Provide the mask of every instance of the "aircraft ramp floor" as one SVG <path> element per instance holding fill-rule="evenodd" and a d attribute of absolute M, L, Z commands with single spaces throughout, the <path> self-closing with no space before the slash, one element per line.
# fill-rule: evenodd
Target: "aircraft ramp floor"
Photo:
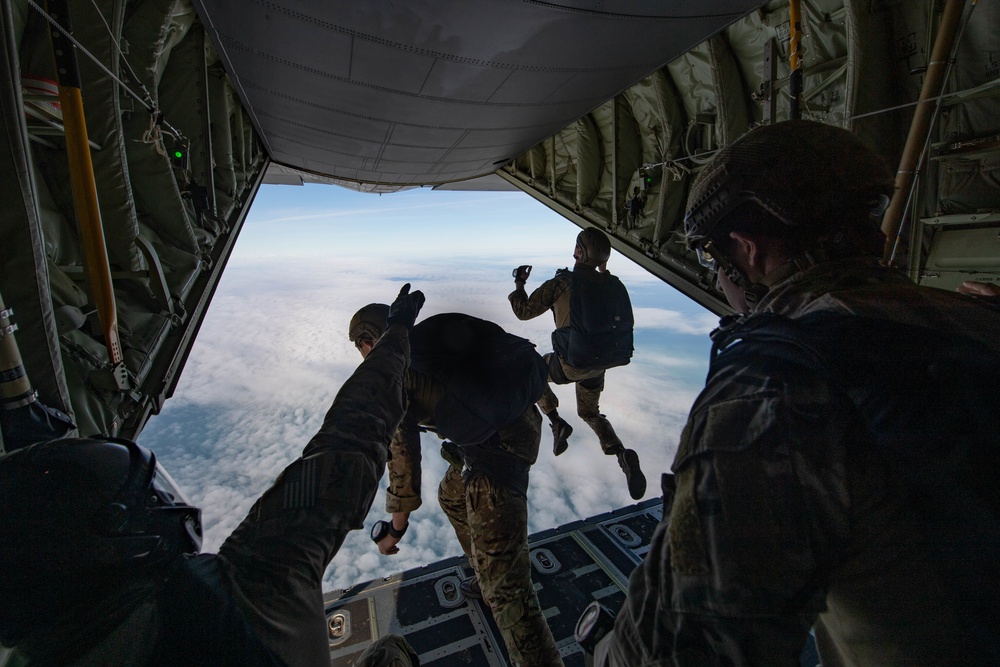
<path fill-rule="evenodd" d="M 486 603 L 466 598 L 459 589 L 459 582 L 473 573 L 464 555 L 325 594 L 324 601 L 330 632 L 332 667 L 353 667 L 357 658 L 376 638 L 386 633 L 403 634 L 417 653 L 422 667 L 505 667 L 510 664 L 508 654 Z M 655 528 L 662 518 L 662 498 L 656 498 L 529 536 L 532 581 L 566 667 L 585 667 L 583 648 L 574 639 L 574 628 L 584 608 L 596 599 L 615 614 L 624 603 L 629 575 L 646 554 Z M 812 637 L 801 654 L 801 666 L 812 667 L 820 663 Z"/>
<path fill-rule="evenodd" d="M 327 594 L 324 599 L 330 630 L 331 653 L 334 667 L 350 667 L 365 648 L 380 635 L 391 632 L 405 635 L 420 658 L 422 667 L 508 666 L 508 655 L 488 607 L 483 601 L 467 599 L 459 589 L 459 582 L 473 573 L 465 557 L 455 557 Z M 584 667 L 584 653 L 573 637 L 576 621 L 586 606 L 596 599 L 615 612 L 624 602 L 628 576 L 645 555 L 655 527 L 662 518 L 662 500 L 658 498 L 532 535 L 529 540 L 533 582 L 541 605 L 567 667 Z"/>

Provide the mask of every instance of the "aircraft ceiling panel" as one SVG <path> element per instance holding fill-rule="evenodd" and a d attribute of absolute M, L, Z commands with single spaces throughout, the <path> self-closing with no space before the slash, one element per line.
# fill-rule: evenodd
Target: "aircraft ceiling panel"
<path fill-rule="evenodd" d="M 322 54 L 322 60 L 315 64 L 335 77 L 349 77 L 352 64 L 351 55 L 354 44 L 350 35 L 314 30 L 299 30 L 302 21 L 284 12 L 270 12 L 263 18 L 251 11 L 245 13 L 237 11 L 231 14 L 232 28 L 227 37 L 228 48 L 251 54 L 265 51 L 270 59 L 287 64 L 296 63 L 308 65 L 302 58 L 302 53 Z M 296 36 L 288 40 L 272 39 L 274 34 Z M 267 49 L 260 49 L 266 43 Z"/>
<path fill-rule="evenodd" d="M 433 173 L 439 174 L 443 176 L 440 182 L 447 182 L 458 179 L 447 175 L 452 174 L 479 172 L 480 173 L 490 173 L 496 170 L 498 165 L 485 164 L 477 160 L 461 160 L 461 152 L 456 151 L 457 157 L 452 157 L 435 166 Z"/>
<path fill-rule="evenodd" d="M 554 91 L 566 84 L 564 75 L 558 72 L 527 71 L 521 70 L 510 73 L 503 83 L 494 93 L 489 101 L 499 104 L 542 104 L 548 101 Z"/>
<path fill-rule="evenodd" d="M 621 0 L 544 2 L 495 2 L 487 0 L 413 0 L 407 3 L 361 0 L 328 3 L 303 0 L 279 4 L 258 0 L 193 0 L 273 160 L 331 177 L 389 184 L 435 184 L 475 177 L 491 172 L 762 3 L 758 0 L 690 0 L 660 3 Z"/>
<path fill-rule="evenodd" d="M 479 103 L 488 103 L 512 73 L 508 70 L 492 68 L 488 66 L 439 60 L 435 64 L 425 81 L 419 94 L 444 99 L 460 98 L 465 101 Z"/>
<path fill-rule="evenodd" d="M 395 144 L 384 146 L 384 150 L 381 156 L 381 160 L 392 163 L 408 163 L 415 166 L 421 164 L 433 166 L 436 160 L 440 155 L 439 149 L 432 147 L 420 147 Z"/>
<path fill-rule="evenodd" d="M 304 118 L 298 110 L 302 104 L 307 103 L 305 98 L 291 95 L 273 95 L 255 110 L 263 126 L 265 118 L 272 122 L 279 122 L 284 124 L 315 128 L 329 134 L 339 137 L 338 141 L 348 139 L 381 145 L 383 138 L 391 131 L 396 132 L 403 125 L 384 121 L 378 121 L 357 113 L 356 109 L 338 109 L 336 99 L 331 99 L 328 103 L 315 99 L 307 101 L 317 112 L 317 118 L 320 112 L 327 122 L 318 124 L 314 119 Z M 433 136 L 423 139 L 431 146 L 436 140 Z M 343 147 L 336 143 L 331 143 L 331 148 L 335 147 L 344 153 Z"/>
<path fill-rule="evenodd" d="M 411 96 L 423 94 L 421 89 L 436 64 L 436 59 L 431 56 L 406 50 L 386 48 L 382 43 L 354 39 L 349 78 L 341 82 L 348 89 L 355 86 L 369 89 L 373 93 Z"/>
<path fill-rule="evenodd" d="M 391 139 L 392 143 L 404 146 L 411 146 L 428 147 L 457 145 L 465 139 L 468 135 L 467 131 L 459 128 L 438 128 L 421 126 L 404 123 L 395 123 L 390 125 L 392 135 Z"/>
<path fill-rule="evenodd" d="M 651 2 L 647 0 L 619 0 L 611 3 L 606 0 L 571 0 L 550 0 L 544 4 L 580 11 L 585 11 L 610 17 L 642 14 L 651 18 L 663 18 L 692 19 L 718 16 L 716 8 L 719 3 L 709 2 L 702 0 L 670 0 L 666 2 Z"/>
<path fill-rule="evenodd" d="M 506 145 L 513 141 L 528 128 L 514 128 L 501 127 L 497 128 L 486 128 L 467 131 L 455 144 L 455 150 L 470 149 L 480 151 L 485 148 L 491 148 L 500 145 Z M 570 119 L 566 124 L 572 123 L 574 119 Z"/>

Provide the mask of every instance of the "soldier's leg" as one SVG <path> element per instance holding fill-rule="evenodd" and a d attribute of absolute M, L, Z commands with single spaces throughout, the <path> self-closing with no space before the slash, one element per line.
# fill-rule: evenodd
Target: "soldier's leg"
<path fill-rule="evenodd" d="M 539 409 L 548 417 L 553 435 L 553 452 L 557 456 L 563 453 L 568 448 L 568 438 L 572 433 L 572 427 L 563 418 L 559 416 L 557 410 L 559 403 L 558 399 L 547 382 L 541 397 L 537 402 Z M 567 382 L 561 372 L 561 365 L 557 356 L 552 352 L 543 357 L 549 368 L 549 382 L 563 383 Z"/>
<path fill-rule="evenodd" d="M 568 449 L 568 439 L 573 430 L 571 425 L 560 416 L 557 411 L 558 399 L 547 383 L 542 396 L 537 403 L 542 412 L 548 417 L 550 427 L 553 433 L 553 452 L 557 457 Z"/>
<path fill-rule="evenodd" d="M 604 370 L 595 374 L 576 381 L 575 387 L 578 415 L 598 436 L 601 447 L 605 454 L 613 455 L 624 446 L 606 416 L 600 413 L 599 402 L 604 386 Z"/>
<path fill-rule="evenodd" d="M 466 496 L 464 482 L 461 476 L 461 470 L 452 463 L 448 468 L 440 483 L 438 490 L 438 498 L 439 504 L 453 527 L 460 545 L 470 564 L 475 568 L 467 512 Z"/>
<path fill-rule="evenodd" d="M 599 410 L 600 396 L 603 390 L 605 373 L 602 371 L 597 375 L 577 381 L 576 386 L 576 393 L 578 414 L 593 430 L 597 434 L 602 451 L 607 455 L 616 457 L 621 468 L 626 477 L 628 489 L 631 497 L 636 500 L 642 498 L 646 489 L 646 479 L 641 470 L 638 455 L 634 450 L 625 448 L 622 442 L 615 432 L 609 420 Z"/>
<path fill-rule="evenodd" d="M 479 475 L 468 481 L 467 492 L 469 526 L 477 563 L 476 567 L 484 599 L 488 603 L 505 642 L 513 664 L 529 667 L 563 666 L 558 649 L 543 615 L 532 584 L 527 539 L 527 502 L 522 496 L 494 482 L 486 475 Z"/>
<path fill-rule="evenodd" d="M 549 385 L 546 384 L 542 395 L 536 403 L 543 414 L 548 415 L 557 410 L 559 403 L 558 398 L 554 393 Z"/>

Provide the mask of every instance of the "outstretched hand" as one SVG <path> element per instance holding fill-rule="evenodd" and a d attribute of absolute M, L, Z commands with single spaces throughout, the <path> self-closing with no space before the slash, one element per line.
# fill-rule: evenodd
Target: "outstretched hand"
<path fill-rule="evenodd" d="M 420 290 L 410 293 L 410 284 L 406 283 L 401 289 L 397 297 L 390 306 L 389 312 L 386 322 L 387 327 L 397 324 L 402 324 L 408 328 L 412 327 L 419 312 L 425 301 L 425 297 Z"/>

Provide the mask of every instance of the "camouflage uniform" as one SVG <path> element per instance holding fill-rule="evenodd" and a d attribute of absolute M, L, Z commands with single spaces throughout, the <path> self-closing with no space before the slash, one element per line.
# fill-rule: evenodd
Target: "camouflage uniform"
<path fill-rule="evenodd" d="M 575 383 L 575 388 L 578 414 L 598 436 L 601 447 L 605 454 L 613 455 L 622 449 L 623 445 L 606 416 L 600 413 L 599 400 L 604 387 L 605 370 L 582 370 L 574 368 L 554 352 L 543 356 L 550 369 L 549 380 L 558 384 Z M 520 283 L 508 296 L 515 316 L 521 320 L 528 320 L 552 310 L 556 328 L 568 327 L 570 323 L 570 291 L 572 272 L 568 269 L 557 270 L 555 277 L 545 282 L 528 295 Z M 547 387 L 538 403 L 543 413 L 547 415 L 558 408 L 558 397 Z"/>
<path fill-rule="evenodd" d="M 533 588 L 527 540 L 527 502 L 523 492 L 505 484 L 492 472 L 464 471 L 453 450 L 444 456 L 451 464 L 439 486 L 438 495 L 440 505 L 454 528 L 463 551 L 476 572 L 485 600 L 490 606 L 513 663 L 527 667 L 559 666 L 563 664 Z M 440 383 L 410 369 L 403 383 L 410 403 L 397 435 L 392 440 L 386 507 L 387 512 L 412 512 L 420 506 L 420 426 L 433 429 L 436 406 L 444 391 Z M 482 445 L 504 452 L 514 466 L 529 466 L 536 461 L 539 446 L 541 417 L 534 405 Z"/>
<path fill-rule="evenodd" d="M 785 362 L 770 343 L 743 364 L 720 364 L 692 408 L 673 467 L 675 477 L 665 476 L 666 516 L 654 533 L 647 557 L 630 578 L 627 599 L 612 633 L 596 647 L 597 665 L 796 665 L 811 625 L 825 665 L 1000 665 L 1000 581 L 994 573 L 1000 546 L 995 480 L 998 473 L 996 443 L 988 424 L 996 424 L 996 392 L 978 385 L 962 395 L 944 395 L 934 386 L 935 364 L 945 363 L 945 348 L 968 339 L 990 359 L 1000 360 L 1000 310 L 977 299 L 914 285 L 904 276 L 868 260 L 852 259 L 818 264 L 775 285 L 757 305 L 754 313 L 776 313 L 795 319 L 817 312 L 839 313 L 845 323 L 872 316 L 883 323 L 921 326 L 946 343 L 924 358 L 903 357 L 894 343 L 866 348 L 863 340 L 834 340 L 851 365 L 835 374 Z M 841 384 L 848 376 L 886 420 L 902 413 L 905 424 L 875 439 L 872 424 Z M 872 367 L 899 368 L 916 377 L 897 392 L 863 393 L 884 378 Z M 926 403 L 934 407 L 914 416 L 906 411 Z"/>
<path fill-rule="evenodd" d="M 301 665 L 330 666 L 330 652 L 322 596 L 322 576 L 350 530 L 362 528 L 386 463 L 389 440 L 404 414 L 403 373 L 409 362 L 409 342 L 404 326 L 391 327 L 367 358 L 340 389 L 321 426 L 298 459 L 289 465 L 258 501 L 216 554 L 176 557 L 164 571 L 135 572 L 118 593 L 61 615 L 53 614 L 53 622 L 17 645 L 29 664 L 52 665 Z"/>

